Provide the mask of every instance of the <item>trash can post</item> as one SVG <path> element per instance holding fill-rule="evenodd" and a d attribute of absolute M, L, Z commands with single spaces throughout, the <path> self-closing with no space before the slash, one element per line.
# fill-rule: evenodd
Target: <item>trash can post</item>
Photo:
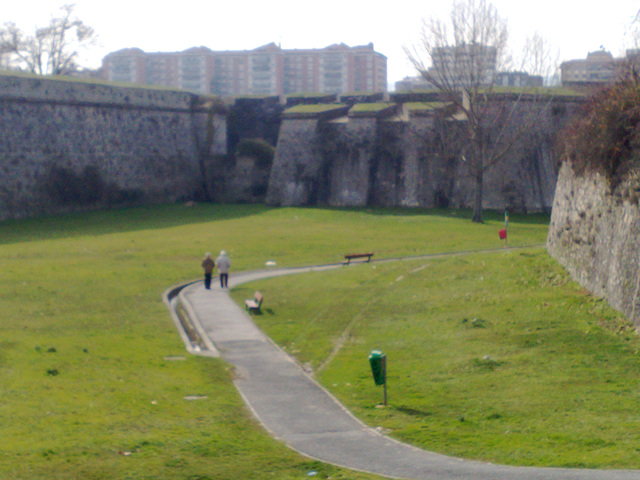
<path fill-rule="evenodd" d="M 382 373 L 384 381 L 383 386 L 383 405 L 387 407 L 387 368 L 386 355 L 383 355 L 381 359 L 382 367 Z"/>

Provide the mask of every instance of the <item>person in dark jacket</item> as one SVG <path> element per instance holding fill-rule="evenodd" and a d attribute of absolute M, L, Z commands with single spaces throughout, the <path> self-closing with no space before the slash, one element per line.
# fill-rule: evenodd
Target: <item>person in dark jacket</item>
<path fill-rule="evenodd" d="M 202 262 L 202 266 L 204 270 L 204 283 L 205 289 L 210 289 L 211 281 L 213 272 L 215 265 L 210 253 L 207 252 Z"/>

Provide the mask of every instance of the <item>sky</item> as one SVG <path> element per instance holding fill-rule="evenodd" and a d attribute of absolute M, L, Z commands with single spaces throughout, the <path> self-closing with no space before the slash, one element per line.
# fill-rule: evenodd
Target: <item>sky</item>
<path fill-rule="evenodd" d="M 150 1 L 144 0 L 15 0 L 3 0 L 0 10 L 0 24 L 13 21 L 26 33 L 32 33 L 36 27 L 48 25 L 50 18 L 61 15 L 60 6 L 70 3 L 75 4 L 74 14 L 87 25 L 93 27 L 98 36 L 97 44 L 82 54 L 81 65 L 90 68 L 98 68 L 104 55 L 123 48 L 137 47 L 147 52 L 180 51 L 196 46 L 204 46 L 214 50 L 250 50 L 274 41 L 285 49 L 322 48 L 335 43 L 344 43 L 351 46 L 373 43 L 375 50 L 387 57 L 388 81 L 391 85 L 405 77 L 416 75 L 402 48 L 419 44 L 422 21 L 433 17 L 447 19 L 454 0 L 399 0 L 383 2 L 379 0 L 323 0 L 316 2 L 296 0 L 211 0 Z M 634 46 L 632 31 L 633 22 L 640 8 L 639 0 L 609 0 L 605 2 L 594 2 L 570 0 L 492 0 L 493 5 L 508 24 L 511 48 L 517 53 L 528 37 L 538 32 L 557 52 L 560 61 L 586 57 L 588 52 L 604 48 L 616 56 L 623 56 L 626 49 Z"/>

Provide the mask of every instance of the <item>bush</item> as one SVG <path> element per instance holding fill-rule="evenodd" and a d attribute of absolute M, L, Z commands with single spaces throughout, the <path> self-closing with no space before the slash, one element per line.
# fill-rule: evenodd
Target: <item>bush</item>
<path fill-rule="evenodd" d="M 590 172 L 598 172 L 603 174 L 609 179 L 611 186 L 615 186 L 625 172 L 629 162 L 640 143 L 640 80 L 637 75 L 630 75 L 628 78 L 602 90 L 586 103 L 574 122 L 567 127 L 561 137 L 560 150 L 562 161 L 570 161 L 576 173 L 580 175 Z"/>
<path fill-rule="evenodd" d="M 238 144 L 236 150 L 236 156 L 245 156 L 254 158 L 259 166 L 265 167 L 270 166 L 273 161 L 275 154 L 275 148 L 263 139 L 243 139 Z"/>

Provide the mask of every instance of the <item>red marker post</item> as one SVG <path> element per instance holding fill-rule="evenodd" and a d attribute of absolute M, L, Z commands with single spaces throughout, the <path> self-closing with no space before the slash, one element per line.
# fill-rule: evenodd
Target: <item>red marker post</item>
<path fill-rule="evenodd" d="M 499 233 L 499 237 L 500 239 L 505 241 L 505 248 L 507 245 L 507 235 L 508 225 L 509 219 L 508 210 L 505 209 L 504 217 L 505 219 L 505 227 L 497 232 Z"/>

